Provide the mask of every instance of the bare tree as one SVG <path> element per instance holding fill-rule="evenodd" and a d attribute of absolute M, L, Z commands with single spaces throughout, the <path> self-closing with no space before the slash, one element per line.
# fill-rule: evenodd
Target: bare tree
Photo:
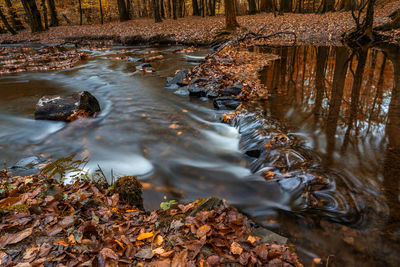
<path fill-rule="evenodd" d="M 25 28 L 22 23 L 18 17 L 18 16 L 11 2 L 11 0 L 5 0 L 6 5 L 8 10 L 8 12 L 12 26 L 16 31 L 22 30 L 25 29 Z"/>
<path fill-rule="evenodd" d="M 16 32 L 11 26 L 8 22 L 7 19 L 3 13 L 1 7 L 0 8 L 0 17 L 3 23 L 9 32 L 13 34 L 16 34 Z"/>
<path fill-rule="evenodd" d="M 225 2 L 225 11 L 226 29 L 229 30 L 233 30 L 239 26 L 239 25 L 236 19 L 235 0 L 224 0 Z"/>
<path fill-rule="evenodd" d="M 32 32 L 38 32 L 43 31 L 43 25 L 42 25 L 40 13 L 37 7 L 35 0 L 21 0 L 22 3 L 25 10 L 26 15 L 28 19 L 30 27 Z"/>

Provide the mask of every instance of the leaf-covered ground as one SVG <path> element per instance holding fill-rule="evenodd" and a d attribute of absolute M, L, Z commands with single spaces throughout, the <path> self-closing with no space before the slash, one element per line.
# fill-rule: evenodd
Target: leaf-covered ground
<path fill-rule="evenodd" d="M 126 203 L 127 199 L 105 184 L 82 180 L 69 185 L 61 185 L 48 178 L 36 176 L 20 177 L 12 177 L 5 171 L 0 171 L 0 262 L 0 266 L 46 266 L 51 263 L 59 266 L 217 266 L 231 264 L 250 266 L 302 266 L 295 253 L 289 247 L 269 242 L 257 231 L 258 227 L 234 208 L 217 199 L 202 199 L 186 204 L 164 203 L 163 210 L 148 212 L 143 211 Z"/>
<path fill-rule="evenodd" d="M 222 15 L 215 17 L 187 17 L 175 21 L 169 19 L 157 24 L 151 19 L 136 19 L 126 22 L 115 22 L 102 25 L 60 26 L 38 34 L 33 34 L 26 30 L 21 32 L 14 36 L 7 34 L 0 35 L 0 43 L 14 43 L 29 42 L 52 43 L 81 40 L 89 41 L 94 40 L 110 40 L 117 43 L 130 44 L 135 44 L 139 42 L 166 42 L 186 44 L 208 44 L 213 41 L 216 34 L 224 28 L 225 19 Z M 334 44 L 339 42 L 342 34 L 355 26 L 350 12 L 335 12 L 324 14 L 287 14 L 275 17 L 271 14 L 261 14 L 238 17 L 238 23 L 244 27 L 240 31 L 244 32 L 249 31 L 257 32 L 260 28 L 265 27 L 263 33 L 268 34 L 284 31 L 291 31 L 297 34 L 299 44 Z M 389 21 L 388 15 L 400 7 L 400 1 L 376 8 L 375 17 L 375 24 L 379 25 Z M 270 41 L 279 45 L 282 41 L 282 36 Z M 387 33 L 395 40 L 398 36 L 397 32 Z"/>

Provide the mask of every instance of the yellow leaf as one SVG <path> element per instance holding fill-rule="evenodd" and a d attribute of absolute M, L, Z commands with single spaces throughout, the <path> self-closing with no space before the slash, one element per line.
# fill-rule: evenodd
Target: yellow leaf
<path fill-rule="evenodd" d="M 161 246 L 163 244 L 164 240 L 162 236 L 160 235 L 159 234 L 156 238 L 155 243 L 156 246 Z"/>
<path fill-rule="evenodd" d="M 141 233 L 137 238 L 137 240 L 140 240 L 138 241 L 148 239 L 154 236 L 153 232 L 150 232 L 146 233 Z"/>
<path fill-rule="evenodd" d="M 240 255 L 241 254 L 243 250 L 240 245 L 241 244 L 236 243 L 238 242 L 234 242 L 231 244 L 231 248 L 230 249 L 232 254 L 236 255 Z"/>
<path fill-rule="evenodd" d="M 249 235 L 247 239 L 247 241 L 251 243 L 252 244 L 253 244 L 257 241 L 258 237 L 256 237 Z"/>

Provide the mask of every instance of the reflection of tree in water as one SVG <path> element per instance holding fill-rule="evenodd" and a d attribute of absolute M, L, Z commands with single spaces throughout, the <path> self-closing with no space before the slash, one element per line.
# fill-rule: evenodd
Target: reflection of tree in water
<path fill-rule="evenodd" d="M 354 204 L 365 203 L 365 208 L 360 215 L 365 217 L 361 219 L 364 230 L 350 230 L 357 237 L 350 250 L 335 255 L 346 262 L 363 262 L 367 266 L 373 266 L 384 261 L 390 265 L 394 263 L 398 257 L 394 251 L 398 240 L 400 217 L 397 213 L 400 207 L 399 199 L 400 157 L 400 76 L 400 56 L 396 48 L 379 50 L 371 49 L 363 49 L 352 51 L 344 47 L 297 47 L 271 50 L 280 55 L 281 59 L 275 61 L 261 73 L 261 80 L 272 95 L 269 99 L 260 106 L 264 114 L 284 124 L 288 133 L 297 136 L 307 135 L 305 143 L 321 155 L 324 168 L 340 170 L 345 176 L 357 178 L 357 183 L 347 183 L 346 178 L 337 182 L 335 190 L 340 194 L 346 192 L 354 197 Z M 336 243 L 335 247 L 348 246 L 342 239 L 349 234 L 331 224 L 322 231 L 328 231 L 329 240 Z M 382 234 L 395 241 L 390 243 Z M 289 220 L 285 224 L 292 224 L 294 220 Z M 292 225 L 286 229 L 297 229 Z M 327 250 L 332 249 L 332 244 Z"/>
<path fill-rule="evenodd" d="M 388 112 L 388 117 L 385 130 L 386 130 L 387 141 L 386 152 L 384 158 L 384 168 L 383 172 L 384 180 L 383 182 L 384 192 L 389 208 L 390 215 L 387 219 L 387 234 L 391 237 L 396 237 L 398 243 L 400 230 L 399 228 L 400 216 L 399 212 L 400 204 L 399 200 L 400 192 L 400 132 L 400 56 L 397 49 L 390 48 L 385 50 L 394 67 L 394 86 L 391 95 L 391 99 Z"/>

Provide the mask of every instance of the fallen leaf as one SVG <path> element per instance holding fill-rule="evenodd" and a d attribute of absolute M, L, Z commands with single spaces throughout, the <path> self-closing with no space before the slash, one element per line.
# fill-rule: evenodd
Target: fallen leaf
<path fill-rule="evenodd" d="M 138 242 L 139 241 L 143 240 L 148 239 L 154 236 L 154 233 L 152 232 L 149 232 L 145 233 L 141 233 L 137 238 Z"/>
<path fill-rule="evenodd" d="M 33 228 L 29 228 L 22 231 L 18 232 L 14 234 L 6 234 L 2 237 L 0 239 L 0 247 L 4 247 L 9 244 L 15 244 L 30 236 L 32 234 Z"/>
<path fill-rule="evenodd" d="M 141 258 L 144 259 L 151 259 L 154 255 L 153 250 L 150 248 L 145 248 L 147 249 L 142 249 L 138 251 L 135 255 L 135 257 Z"/>
<path fill-rule="evenodd" d="M 230 249 L 231 253 L 235 255 L 239 255 L 241 254 L 243 250 L 241 246 L 237 242 L 233 242 L 231 245 Z"/>
<path fill-rule="evenodd" d="M 204 225 L 202 226 L 198 229 L 196 234 L 198 238 L 202 238 L 202 237 L 207 235 L 207 233 L 211 231 L 211 227 L 208 225 Z"/>
<path fill-rule="evenodd" d="M 118 256 L 114 251 L 109 248 L 104 248 L 99 252 L 103 255 L 104 259 L 105 259 L 109 258 L 114 260 L 118 260 L 119 257 Z"/>

